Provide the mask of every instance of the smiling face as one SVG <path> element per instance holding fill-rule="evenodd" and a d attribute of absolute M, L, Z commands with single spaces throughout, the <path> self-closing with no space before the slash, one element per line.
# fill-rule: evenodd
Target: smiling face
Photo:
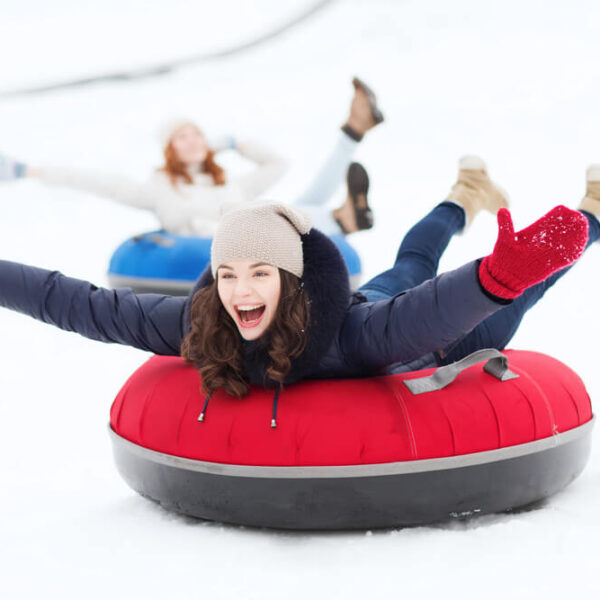
<path fill-rule="evenodd" d="M 208 148 L 203 134 L 194 124 L 186 124 L 176 130 L 171 138 L 170 142 L 176 153 L 178 159 L 186 165 L 200 164 L 204 162 L 207 156 Z"/>
<path fill-rule="evenodd" d="M 219 297 L 225 309 L 236 325 L 240 334 L 244 339 L 249 341 L 258 339 L 264 334 L 273 322 L 279 302 L 281 290 L 281 281 L 279 269 L 271 265 L 253 260 L 231 260 L 219 267 L 217 273 L 217 286 Z"/>

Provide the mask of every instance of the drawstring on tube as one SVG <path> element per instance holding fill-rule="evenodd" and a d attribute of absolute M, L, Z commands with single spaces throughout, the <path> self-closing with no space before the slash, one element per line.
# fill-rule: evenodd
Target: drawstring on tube
<path fill-rule="evenodd" d="M 273 408 L 271 424 L 271 428 L 276 428 L 277 426 L 277 420 L 276 422 L 277 415 L 278 397 L 279 399 L 280 388 L 277 388 L 275 394 L 273 402 Z"/>
<path fill-rule="evenodd" d="M 211 398 L 212 398 L 213 392 L 210 392 L 206 397 L 202 411 L 198 417 L 197 421 L 202 422 L 203 422 L 205 418 L 205 414 L 207 409 L 208 404 Z"/>
<path fill-rule="evenodd" d="M 277 417 L 278 401 L 280 392 L 280 388 L 277 388 L 274 395 L 271 425 L 273 429 L 277 427 Z M 207 396 L 204 403 L 202 410 L 197 419 L 198 422 L 204 422 L 208 405 L 213 395 L 213 392 L 210 392 Z"/>

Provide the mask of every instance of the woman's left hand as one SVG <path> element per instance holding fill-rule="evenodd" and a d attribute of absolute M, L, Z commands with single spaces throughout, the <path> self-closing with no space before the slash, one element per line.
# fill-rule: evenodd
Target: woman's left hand
<path fill-rule="evenodd" d="M 493 253 L 482 260 L 479 270 L 479 279 L 486 290 L 497 297 L 508 299 L 516 298 L 526 289 L 546 279 L 555 272 L 572 264 L 583 254 L 588 238 L 588 222 L 584 215 L 577 211 L 571 210 L 564 206 L 557 206 L 533 224 L 515 233 L 510 212 L 503 207 L 498 213 L 499 234 Z"/>

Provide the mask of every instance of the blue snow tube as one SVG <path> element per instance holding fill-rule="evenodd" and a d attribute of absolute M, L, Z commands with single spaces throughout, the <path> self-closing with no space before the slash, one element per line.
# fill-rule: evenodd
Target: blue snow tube
<path fill-rule="evenodd" d="M 362 267 L 360 258 L 357 252 L 348 242 L 345 236 L 341 234 L 335 234 L 329 236 L 343 256 L 349 272 L 351 286 L 356 289 L 359 285 L 362 274 Z"/>
<path fill-rule="evenodd" d="M 111 258 L 108 273 L 109 281 L 112 287 L 131 287 L 137 292 L 152 292 L 187 295 L 202 272 L 210 261 L 211 238 L 175 235 L 164 231 L 155 231 L 130 238 L 118 247 Z"/>
<path fill-rule="evenodd" d="M 127 240 L 116 249 L 110 261 L 108 272 L 109 283 L 113 287 L 130 287 L 140 293 L 153 292 L 180 295 L 188 295 L 200 274 L 210 262 L 210 250 L 213 238 L 204 238 L 171 234 L 161 230 L 138 235 Z M 344 235 L 331 235 L 331 239 L 342 254 L 348 268 L 351 286 L 358 287 L 362 269 L 360 259 L 355 249 L 348 243 Z"/>

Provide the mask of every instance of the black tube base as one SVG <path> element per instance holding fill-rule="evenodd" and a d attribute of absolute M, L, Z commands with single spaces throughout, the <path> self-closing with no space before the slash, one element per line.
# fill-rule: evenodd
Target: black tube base
<path fill-rule="evenodd" d="M 248 526 L 295 530 L 337 530 L 385 528 L 420 525 L 452 519 L 505 511 L 528 505 L 548 497 L 565 487 L 581 473 L 588 459 L 591 445 L 591 427 L 584 434 L 559 445 L 508 459 L 454 468 L 378 476 L 350 477 L 249 477 L 214 473 L 165 464 L 144 456 L 145 449 L 133 451 L 134 445 L 113 434 L 113 449 L 118 470 L 127 483 L 140 494 L 158 502 L 166 508 L 193 517 Z"/>

